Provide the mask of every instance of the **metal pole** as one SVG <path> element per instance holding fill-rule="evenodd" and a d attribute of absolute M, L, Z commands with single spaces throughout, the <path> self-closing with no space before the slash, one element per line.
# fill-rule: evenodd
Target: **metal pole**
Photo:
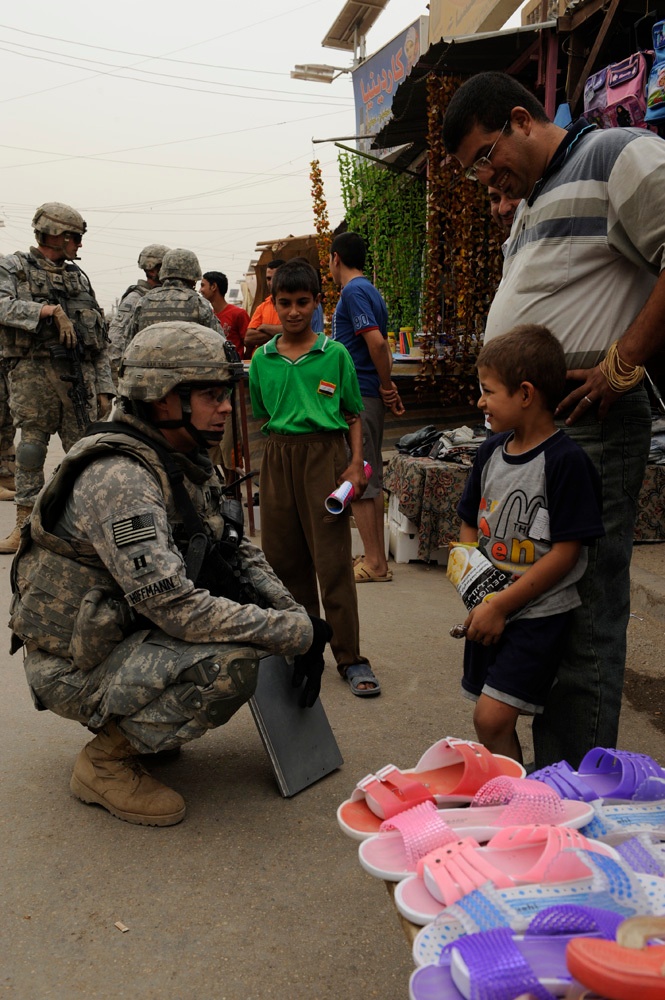
<path fill-rule="evenodd" d="M 402 174 L 407 174 L 419 178 L 422 176 L 418 173 L 405 168 L 400 168 L 393 164 L 385 162 L 379 158 L 344 145 L 336 141 L 334 145 L 346 151 L 373 161 L 394 172 Z"/>

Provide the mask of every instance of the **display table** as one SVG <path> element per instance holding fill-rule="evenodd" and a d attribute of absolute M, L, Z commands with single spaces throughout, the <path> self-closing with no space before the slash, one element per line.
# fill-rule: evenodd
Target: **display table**
<path fill-rule="evenodd" d="M 384 477 L 384 487 L 396 497 L 399 511 L 418 527 L 418 559 L 428 560 L 431 553 L 458 539 L 460 522 L 456 511 L 470 468 L 457 464 L 399 454 L 390 459 Z M 634 537 L 636 542 L 665 541 L 665 465 L 648 465 L 638 501 L 638 513 Z"/>
<path fill-rule="evenodd" d="M 400 512 L 418 526 L 418 559 L 428 560 L 432 552 L 459 538 L 459 518 L 456 511 L 470 468 L 455 464 L 398 454 L 389 461 L 384 477 L 384 488 L 396 497 Z"/>

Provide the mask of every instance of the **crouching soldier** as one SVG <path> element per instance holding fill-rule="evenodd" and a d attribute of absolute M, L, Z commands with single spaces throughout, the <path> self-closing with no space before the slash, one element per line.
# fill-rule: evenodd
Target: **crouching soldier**
<path fill-rule="evenodd" d="M 24 646 L 26 675 L 36 706 L 82 723 L 96 734 L 76 759 L 70 788 L 82 801 L 101 805 L 118 818 L 142 825 L 168 826 L 181 821 L 185 813 L 184 798 L 143 770 L 136 757 L 177 747 L 228 721 L 255 690 L 259 657 L 267 652 L 295 656 L 295 676 L 304 680 L 301 703 L 312 706 L 319 692 L 328 625 L 307 615 L 275 576 L 259 549 L 242 536 L 242 520 L 232 502 L 224 499 L 206 451 L 222 437 L 233 385 L 243 371 L 233 347 L 218 334 L 195 323 L 169 322 L 146 327 L 128 346 L 120 367 L 119 398 L 110 422 L 94 425 L 67 455 L 38 498 L 13 563 L 11 622 L 14 650 Z"/>

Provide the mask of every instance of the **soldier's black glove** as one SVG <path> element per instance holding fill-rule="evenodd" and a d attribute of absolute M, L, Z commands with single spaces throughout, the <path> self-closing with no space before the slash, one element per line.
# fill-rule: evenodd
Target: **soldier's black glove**
<path fill-rule="evenodd" d="M 321 679 L 324 668 L 324 654 L 325 647 L 332 637 L 332 629 L 326 621 L 320 618 L 310 616 L 314 634 L 311 645 L 307 652 L 295 657 L 292 683 L 293 687 L 300 687 L 305 682 L 299 701 L 301 707 L 313 707 L 320 693 Z"/>

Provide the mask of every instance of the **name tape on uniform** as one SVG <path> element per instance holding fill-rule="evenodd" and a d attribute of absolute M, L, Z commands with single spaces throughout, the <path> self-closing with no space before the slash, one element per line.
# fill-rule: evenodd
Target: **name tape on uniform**
<path fill-rule="evenodd" d="M 149 598 L 157 595 L 175 590 L 180 585 L 180 578 L 177 574 L 172 576 L 141 587 L 125 595 L 126 599 L 131 606 L 135 606 Z"/>

